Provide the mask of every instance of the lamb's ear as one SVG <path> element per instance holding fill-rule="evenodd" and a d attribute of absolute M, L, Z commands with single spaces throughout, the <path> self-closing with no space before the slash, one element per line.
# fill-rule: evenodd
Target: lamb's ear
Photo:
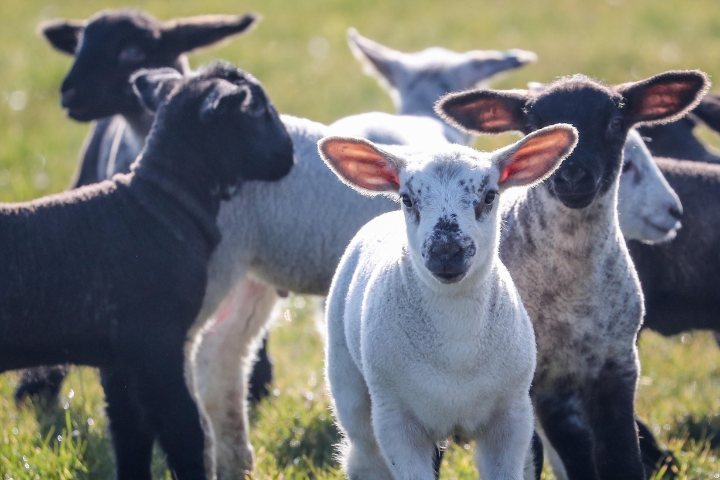
<path fill-rule="evenodd" d="M 347 41 L 353 56 L 363 65 L 365 73 L 372 75 L 379 79 L 387 82 L 392 87 L 396 86 L 398 70 L 403 53 L 382 45 L 359 34 L 355 28 L 349 28 L 347 34 Z"/>
<path fill-rule="evenodd" d="M 200 119 L 204 122 L 210 122 L 217 119 L 225 118 L 228 113 L 234 110 L 238 112 L 244 112 L 252 116 L 256 117 L 263 113 L 265 104 L 258 101 L 253 103 L 252 93 L 246 85 L 238 86 L 226 81 L 221 81 L 216 83 L 215 88 L 208 93 L 203 102 L 200 109 Z"/>
<path fill-rule="evenodd" d="M 234 35 L 238 35 L 247 31 L 260 20 L 260 15 L 251 13 L 237 16 L 231 15 L 207 15 L 183 18 L 165 22 L 162 27 L 161 39 L 166 50 L 180 54 L 211 45 Z"/>
<path fill-rule="evenodd" d="M 720 96 L 716 95 L 706 95 L 695 109 L 691 113 L 698 117 L 701 120 L 710 128 L 715 132 L 720 133 Z"/>
<path fill-rule="evenodd" d="M 497 133 L 509 131 L 524 131 L 527 123 L 526 119 L 525 106 L 529 96 L 528 92 L 524 90 L 509 90 L 505 91 L 487 90 L 475 90 L 450 94 L 441 98 L 435 105 L 435 111 L 450 124 L 459 129 L 472 133 Z"/>
<path fill-rule="evenodd" d="M 164 102 L 170 93 L 181 81 L 183 77 L 178 71 L 171 68 L 162 68 L 158 69 L 142 69 L 134 73 L 130 80 L 133 86 L 134 91 L 145 108 L 151 112 L 156 112 L 161 104 Z"/>
<path fill-rule="evenodd" d="M 530 185 L 541 181 L 550 176 L 563 160 L 571 154 L 578 141 L 578 131 L 570 124 L 555 124 L 533 132 L 517 142 L 500 150 L 493 156 L 494 160 L 500 171 L 499 188 L 504 189 L 515 186 Z"/>
<path fill-rule="evenodd" d="M 676 120 L 696 106 L 706 92 L 709 87 L 709 81 L 706 74 L 698 70 L 691 70 L 687 71 L 669 71 L 638 82 L 626 83 L 615 88 L 624 98 L 624 114 L 628 125 L 645 124 L 658 124 L 670 122 Z"/>
<path fill-rule="evenodd" d="M 52 46 L 59 51 L 70 55 L 74 55 L 78 44 L 80 36 L 85 27 L 85 23 L 80 21 L 54 20 L 40 24 L 39 30 Z"/>
<path fill-rule="evenodd" d="M 379 192 L 397 192 L 399 188 L 399 170 L 404 167 L 404 161 L 382 150 L 371 142 L 361 138 L 325 137 L 318 142 L 318 148 L 321 156 L 328 166 L 343 182 L 362 193 L 369 194 L 375 194 Z"/>

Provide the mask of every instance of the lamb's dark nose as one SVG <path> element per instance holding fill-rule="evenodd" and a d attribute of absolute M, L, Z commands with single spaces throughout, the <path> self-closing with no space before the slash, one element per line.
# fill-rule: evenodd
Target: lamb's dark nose
<path fill-rule="evenodd" d="M 73 105 L 77 97 L 77 90 L 74 88 L 67 88 L 66 89 L 64 85 L 61 91 L 61 103 L 62 107 L 67 108 Z"/>
<path fill-rule="evenodd" d="M 432 245 L 429 251 L 432 256 L 438 258 L 449 259 L 461 252 L 462 250 L 461 246 L 456 242 L 448 241 L 446 242 L 437 242 Z"/>
<path fill-rule="evenodd" d="M 571 185 L 577 185 L 582 183 L 588 179 L 590 175 L 586 170 L 580 167 L 574 166 L 567 166 L 566 168 L 562 168 L 558 173 L 558 178 L 564 183 Z"/>
<path fill-rule="evenodd" d="M 672 217 L 679 221 L 681 220 L 683 213 L 682 206 L 678 205 L 679 206 L 673 206 L 669 208 L 669 212 Z"/>
<path fill-rule="evenodd" d="M 443 240 L 435 241 L 427 251 L 426 268 L 437 278 L 444 283 L 452 283 L 460 280 L 468 270 L 469 266 L 468 259 L 474 251 L 474 247 L 470 246 L 465 249 L 462 244 L 455 239 Z"/>

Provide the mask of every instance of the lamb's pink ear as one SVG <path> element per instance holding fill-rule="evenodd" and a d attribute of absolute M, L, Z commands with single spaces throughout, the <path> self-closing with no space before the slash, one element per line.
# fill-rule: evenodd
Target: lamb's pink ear
<path fill-rule="evenodd" d="M 528 91 L 520 90 L 499 91 L 493 90 L 475 90 L 450 94 L 441 98 L 435 105 L 435 111 L 449 123 L 459 129 L 473 133 L 497 133 L 509 131 L 524 131 L 527 123 L 524 109 L 529 96 Z"/>
<path fill-rule="evenodd" d="M 528 135 L 519 141 L 499 151 L 493 158 L 500 171 L 499 187 L 503 189 L 515 186 L 530 185 L 541 181 L 550 176 L 563 160 L 571 154 L 578 141 L 578 132 L 574 127 L 568 124 L 556 124 L 536 131 Z"/>
<path fill-rule="evenodd" d="M 322 158 L 333 172 L 346 184 L 364 193 L 399 191 L 399 171 L 403 164 L 401 160 L 381 150 L 371 142 L 360 138 L 326 137 L 318 141 L 318 147 Z"/>
<path fill-rule="evenodd" d="M 615 88 L 624 98 L 624 110 L 628 125 L 643 124 L 657 124 L 675 121 L 697 105 L 709 87 L 709 81 L 706 73 L 697 70 L 689 71 L 669 71 L 638 82 L 626 83 Z"/>

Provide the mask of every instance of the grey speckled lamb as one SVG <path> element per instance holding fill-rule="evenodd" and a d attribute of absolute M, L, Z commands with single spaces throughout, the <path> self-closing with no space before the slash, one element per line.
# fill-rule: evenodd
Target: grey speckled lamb
<path fill-rule="evenodd" d="M 532 390 L 537 414 L 545 434 L 559 454 L 570 478 L 617 480 L 640 480 L 645 478 L 634 420 L 634 399 L 639 367 L 635 342 L 644 312 L 640 285 L 619 228 L 617 216 L 617 195 L 623 148 L 629 127 L 641 123 L 652 123 L 673 120 L 695 106 L 708 87 L 707 77 L 698 71 L 664 73 L 643 81 L 608 87 L 581 75 L 556 81 L 541 92 L 481 90 L 448 95 L 437 106 L 455 124 L 477 132 L 492 133 L 513 130 L 526 133 L 556 122 L 570 123 L 578 129 L 580 141 L 572 154 L 541 187 L 519 193 L 515 199 L 507 199 L 502 203 L 504 224 L 500 254 L 511 273 L 535 327 L 538 345 L 538 365 Z M 542 247 L 552 244 L 550 251 Z"/>

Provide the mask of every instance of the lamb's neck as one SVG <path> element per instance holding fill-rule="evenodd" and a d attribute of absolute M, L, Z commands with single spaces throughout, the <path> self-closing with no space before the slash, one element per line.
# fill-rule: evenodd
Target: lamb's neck
<path fill-rule="evenodd" d="M 534 251 L 540 256 L 546 255 L 549 250 L 586 258 L 593 258 L 603 252 L 614 249 L 617 242 L 621 237 L 617 213 L 617 185 L 609 191 L 594 200 L 588 207 L 580 209 L 572 209 L 565 206 L 556 198 L 550 195 L 545 184 L 526 191 L 524 197 L 516 202 L 513 209 L 513 231 L 507 234 L 517 236 L 534 245 Z"/>
<path fill-rule="evenodd" d="M 145 139 L 148 135 L 151 129 L 154 117 L 153 115 L 146 111 L 142 110 L 140 111 L 123 115 L 123 117 L 126 122 L 128 127 L 134 136 L 139 139 Z"/>
<path fill-rule="evenodd" d="M 162 148 L 159 143 L 148 144 L 132 167 L 134 185 L 140 183 L 139 190 L 150 189 L 168 198 L 183 211 L 188 214 L 209 242 L 214 246 L 219 242 L 220 234 L 217 225 L 217 218 L 223 194 L 218 180 L 213 177 L 208 165 L 202 165 L 200 154 L 194 153 L 192 148 L 183 149 L 179 142 L 171 148 Z"/>
<path fill-rule="evenodd" d="M 493 318 L 501 291 L 498 272 L 499 258 L 495 253 L 488 258 L 485 265 L 481 266 L 461 281 L 453 284 L 435 284 L 430 286 L 427 279 L 420 278 L 416 267 L 409 259 L 405 259 L 402 271 L 403 290 L 412 302 L 427 313 L 427 318 L 433 323 L 437 330 L 449 333 L 456 332 L 461 336 L 484 329 L 488 318 Z"/>
<path fill-rule="evenodd" d="M 448 124 L 437 115 L 433 109 L 434 102 L 423 102 L 412 101 L 399 104 L 398 113 L 402 115 L 409 115 L 427 117 L 432 119 L 442 124 L 444 135 L 448 142 L 456 144 L 466 145 L 470 145 L 473 139 L 472 135 L 460 131 Z M 422 104 L 427 103 L 427 105 Z"/>

